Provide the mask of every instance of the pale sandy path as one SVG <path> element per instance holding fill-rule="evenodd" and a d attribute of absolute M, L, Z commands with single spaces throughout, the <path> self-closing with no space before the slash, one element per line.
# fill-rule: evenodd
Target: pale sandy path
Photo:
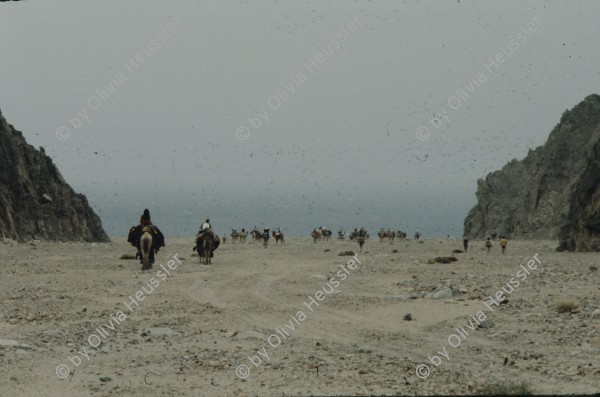
<path fill-rule="evenodd" d="M 359 258 L 362 264 L 311 312 L 304 304 L 351 258 L 337 256 L 338 251 L 357 248 L 354 243 L 336 241 L 313 243 L 309 238 L 289 238 L 286 246 L 222 245 L 211 266 L 200 265 L 192 255 L 190 239 L 167 239 L 167 247 L 159 254 L 157 266 L 176 254 L 186 259 L 116 327 L 97 350 L 87 345 L 86 338 L 119 310 L 126 310 L 122 302 L 141 288 L 157 271 L 141 272 L 137 263 L 118 259 L 121 254 L 134 252 L 121 237 L 110 244 L 58 244 L 14 245 L 0 243 L 0 339 L 11 339 L 31 346 L 0 348 L 0 396 L 152 396 L 303 395 L 433 394 L 474 393 L 486 384 L 512 380 L 527 381 L 535 393 L 591 392 L 600 390 L 600 316 L 592 314 L 598 309 L 600 272 L 588 269 L 599 262 L 600 254 L 557 254 L 551 242 L 510 242 L 508 255 L 502 256 L 497 248 L 488 256 L 478 244 L 452 264 L 427 264 L 427 259 L 451 253 L 461 242 L 435 239 L 421 244 L 410 241 L 391 244 L 369 241 Z M 472 332 L 457 348 L 449 347 L 447 338 L 455 328 L 469 323 L 470 316 L 484 308 L 483 298 L 499 290 L 534 253 L 539 253 L 544 264 L 510 296 L 510 303 L 487 315 L 495 325 Z M 445 346 L 450 356 L 424 380 L 416 377 L 414 368 Z M 300 309 L 307 317 L 274 349 L 265 338 L 294 319 Z M 578 314 L 558 314 L 554 305 L 563 296 L 573 297 L 581 306 Z M 435 300 L 430 295 L 449 286 L 468 290 L 450 299 Z M 75 375 L 60 381 L 54 371 L 58 364 L 69 364 Z M 77 367 L 67 360 L 84 347 L 91 355 Z M 168 327 L 176 334 L 162 337 L 149 334 L 150 327 Z M 248 359 L 264 347 L 269 356 L 256 367 Z M 234 372 L 239 364 L 249 365 L 250 375 L 242 382 Z M 411 313 L 415 321 L 403 321 L 404 314 Z M 106 375 L 112 379 L 106 383 L 99 380 Z"/>

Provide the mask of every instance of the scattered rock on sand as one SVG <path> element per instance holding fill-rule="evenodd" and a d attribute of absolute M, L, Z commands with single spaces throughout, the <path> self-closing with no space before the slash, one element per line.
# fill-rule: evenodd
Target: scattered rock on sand
<path fill-rule="evenodd" d="M 452 256 L 446 256 L 444 257 L 438 257 L 434 258 L 434 261 L 437 263 L 443 263 L 445 264 L 457 261 L 459 260 L 456 257 Z"/>
<path fill-rule="evenodd" d="M 177 333 L 167 327 L 153 327 L 148 330 L 150 335 L 153 336 L 157 337 L 166 336 L 168 337 L 176 335 Z"/>
<path fill-rule="evenodd" d="M 491 328 L 494 324 L 492 320 L 488 319 L 484 320 L 478 325 L 479 327 L 480 328 L 487 329 Z"/>
<path fill-rule="evenodd" d="M 7 348 L 14 348 L 26 350 L 30 350 L 34 349 L 34 347 L 25 343 L 22 343 L 15 340 L 5 339 L 0 339 L 0 349 Z"/>
<path fill-rule="evenodd" d="M 233 336 L 237 337 L 237 339 L 246 339 L 244 340 L 250 339 L 254 339 L 265 340 L 265 335 L 259 332 L 249 330 L 251 331 L 247 331 L 237 332 L 232 335 Z"/>
<path fill-rule="evenodd" d="M 433 298 L 436 299 L 448 299 L 452 297 L 453 296 L 458 294 L 458 291 L 450 288 L 446 288 L 446 289 L 441 290 L 433 294 Z"/>

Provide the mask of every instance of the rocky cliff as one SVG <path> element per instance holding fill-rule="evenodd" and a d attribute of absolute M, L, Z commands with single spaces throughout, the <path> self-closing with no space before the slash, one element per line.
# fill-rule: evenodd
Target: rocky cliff
<path fill-rule="evenodd" d="M 50 158 L 44 154 L 43 149 L 37 150 L 26 142 L 21 132 L 16 130 L 8 124 L 0 112 L 0 237 L 23 241 L 35 238 L 59 241 L 90 241 L 105 242 L 110 241 L 102 227 L 100 219 L 89 206 L 86 197 L 81 194 L 76 194 L 66 182 Z"/>
<path fill-rule="evenodd" d="M 464 234 L 472 238 L 480 238 L 493 229 L 515 238 L 546 239 L 559 239 L 559 250 L 580 251 L 600 251 L 600 95 L 590 95 L 570 111 L 565 111 L 558 125 L 552 130 L 546 143 L 532 151 L 521 161 L 512 160 L 499 171 L 488 174 L 486 178 L 478 180 L 477 195 L 478 203 L 470 211 L 464 222 Z"/>

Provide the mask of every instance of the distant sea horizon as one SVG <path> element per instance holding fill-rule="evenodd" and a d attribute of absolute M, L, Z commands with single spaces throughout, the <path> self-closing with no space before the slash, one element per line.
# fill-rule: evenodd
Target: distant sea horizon
<path fill-rule="evenodd" d="M 153 222 L 168 237 L 194 237 L 204 219 L 209 218 L 214 231 L 219 235 L 229 235 L 233 228 L 250 230 L 255 226 L 261 229 L 268 227 L 273 231 L 279 228 L 288 236 L 308 236 L 315 227 L 328 227 L 336 237 L 340 226 L 348 233 L 355 228 L 365 227 L 372 237 L 382 228 L 405 231 L 410 239 L 418 229 L 423 238 L 444 237 L 462 237 L 464 219 L 474 203 L 470 200 L 418 199 L 395 201 L 390 195 L 381 200 L 365 197 L 339 197 L 308 200 L 298 197 L 270 198 L 251 197 L 234 201 L 227 197 L 214 198 L 201 204 L 183 197 L 154 197 L 142 203 L 123 197 L 109 199 L 100 195 L 87 195 L 92 207 L 101 219 L 103 228 L 109 236 L 126 236 L 130 227 L 138 224 L 141 214 L 146 207 L 150 210 Z"/>

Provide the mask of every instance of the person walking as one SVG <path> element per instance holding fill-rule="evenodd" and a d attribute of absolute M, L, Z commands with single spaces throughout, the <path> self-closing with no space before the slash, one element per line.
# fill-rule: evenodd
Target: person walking
<path fill-rule="evenodd" d="M 505 252 L 508 242 L 505 236 L 501 236 L 500 245 L 501 245 L 502 253 L 503 254 L 505 254 Z"/>
<path fill-rule="evenodd" d="M 491 243 L 490 237 L 488 237 L 485 243 L 485 247 L 486 247 L 488 253 L 490 253 L 490 250 L 492 246 L 492 241 Z"/>
<path fill-rule="evenodd" d="M 466 237 L 465 236 L 463 240 L 463 244 L 464 252 L 466 253 L 468 251 L 468 247 L 469 239 Z"/>

